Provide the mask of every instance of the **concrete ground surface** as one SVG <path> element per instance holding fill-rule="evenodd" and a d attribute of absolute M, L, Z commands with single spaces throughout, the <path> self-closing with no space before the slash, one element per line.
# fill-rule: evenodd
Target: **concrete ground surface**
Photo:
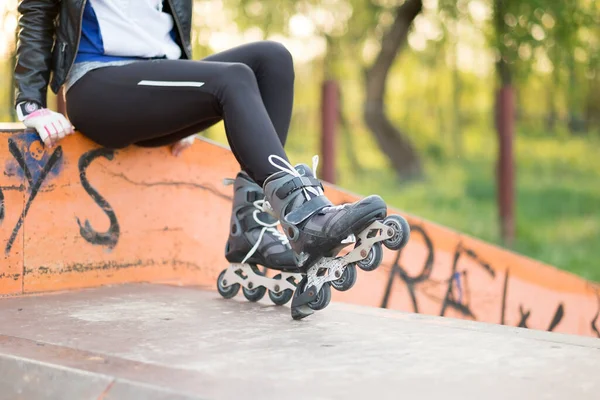
<path fill-rule="evenodd" d="M 216 292 L 163 285 L 133 284 L 69 292 L 0 299 L 0 399 L 288 399 L 600 399 L 600 340 L 596 339 L 334 303 L 327 308 L 302 321 L 292 321 L 288 307 L 277 307 L 267 303 L 250 304 L 240 295 L 234 300 L 223 300 Z"/>

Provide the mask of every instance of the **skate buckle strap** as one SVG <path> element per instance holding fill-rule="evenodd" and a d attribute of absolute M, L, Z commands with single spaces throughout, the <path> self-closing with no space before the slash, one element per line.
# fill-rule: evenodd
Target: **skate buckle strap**
<path fill-rule="evenodd" d="M 282 185 L 276 192 L 276 194 L 280 199 L 284 199 L 291 193 L 297 190 L 307 187 L 314 187 L 324 189 L 320 181 L 315 178 L 307 176 L 301 177 L 295 177 L 291 180 Z"/>
<path fill-rule="evenodd" d="M 246 200 L 251 203 L 253 203 L 259 200 L 265 199 L 264 198 L 264 194 L 258 191 L 254 190 L 248 190 L 246 193 Z"/>
<path fill-rule="evenodd" d="M 323 196 L 318 196 L 320 197 L 315 197 L 308 201 L 302 204 L 302 205 L 285 216 L 285 221 L 290 224 L 297 225 L 324 208 L 329 207 L 333 205 L 328 199 Z"/>
<path fill-rule="evenodd" d="M 251 218 L 244 218 L 239 220 L 239 225 L 243 232 L 247 232 L 258 227 L 262 227 L 264 225 L 259 224 L 254 218 L 250 219 Z"/>

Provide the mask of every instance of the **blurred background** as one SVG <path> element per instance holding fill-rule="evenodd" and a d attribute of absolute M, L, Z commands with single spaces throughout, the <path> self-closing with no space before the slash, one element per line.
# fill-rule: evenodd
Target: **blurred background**
<path fill-rule="evenodd" d="M 335 0 L 317 1 L 195 0 L 193 43 L 195 59 L 247 42 L 266 39 L 283 42 L 294 56 L 296 71 L 295 110 L 287 148 L 293 163 L 309 163 L 313 155 L 322 153 L 323 117 L 335 126 L 334 155 L 335 174 L 326 178 L 358 194 L 381 194 L 391 206 L 548 263 L 598 282 L 600 279 L 600 6 L 596 0 Z M 0 122 L 14 121 L 12 76 L 17 25 L 17 0 L 0 0 Z M 222 123 L 201 135 L 226 144 Z M 56 109 L 56 96 L 49 94 L 49 107 Z"/>

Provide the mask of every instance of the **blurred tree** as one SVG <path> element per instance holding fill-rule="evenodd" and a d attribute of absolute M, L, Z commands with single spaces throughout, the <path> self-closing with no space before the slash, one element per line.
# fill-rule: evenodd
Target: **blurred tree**
<path fill-rule="evenodd" d="M 512 143 L 514 133 L 515 115 L 521 115 L 522 103 L 515 109 L 515 90 L 526 88 L 528 79 L 535 73 L 544 73 L 552 78 L 545 80 L 547 87 L 548 127 L 554 127 L 557 116 L 557 93 L 562 90 L 566 105 L 568 125 L 571 132 L 581 132 L 585 130 L 583 115 L 586 90 L 581 79 L 586 62 L 600 49 L 587 30 L 597 28 L 596 3 L 585 0 L 573 0 L 562 2 L 551 2 L 544 0 L 493 0 L 493 28 L 489 33 L 490 43 L 496 54 L 496 67 L 499 89 L 497 97 L 496 120 L 499 137 L 499 185 L 498 190 L 502 232 L 505 243 L 511 244 L 514 232 L 513 209 L 513 197 L 514 177 Z"/>
<path fill-rule="evenodd" d="M 384 103 L 385 89 L 390 70 L 398 55 L 406 44 L 409 31 L 413 22 L 422 9 L 422 0 L 406 0 L 399 6 L 395 6 L 389 10 L 393 15 L 393 22 L 389 28 L 384 31 L 381 37 L 380 49 L 374 61 L 365 71 L 366 96 L 363 110 L 366 123 L 374 135 L 383 153 L 387 155 L 397 172 L 405 178 L 419 177 L 422 173 L 422 165 L 418 155 L 407 136 L 391 123 L 386 114 Z M 371 29 L 382 29 L 376 25 Z"/>
<path fill-rule="evenodd" d="M 541 74 L 548 77 L 545 81 L 547 96 L 547 128 L 554 129 L 559 116 L 559 104 L 565 104 L 567 125 L 572 133 L 586 131 L 585 114 L 586 99 L 589 98 L 590 86 L 598 68 L 598 55 L 600 51 L 600 18 L 598 12 L 598 2 L 590 0 L 549 1 L 545 0 L 494 0 L 494 29 L 490 36 L 492 48 L 496 50 L 497 68 L 501 83 L 514 83 L 517 88 L 525 87 L 532 74 Z"/>
<path fill-rule="evenodd" d="M 371 1 L 357 0 L 335 1 L 317 1 L 313 0 L 272 2 L 268 7 L 261 2 L 254 0 L 228 0 L 227 4 L 233 8 L 237 8 L 237 22 L 242 29 L 258 26 L 265 32 L 265 37 L 274 33 L 288 33 L 291 18 L 298 15 L 304 15 L 313 21 L 318 33 L 326 39 L 327 49 L 324 59 L 325 77 L 335 75 L 335 64 L 343 57 L 352 57 L 362 67 L 365 81 L 365 98 L 363 106 L 363 117 L 366 124 L 373 134 L 380 149 L 387 157 L 400 176 L 408 178 L 421 176 L 422 172 L 421 160 L 408 135 L 393 125 L 387 116 L 385 105 L 386 85 L 390 70 L 400 52 L 405 48 L 408 34 L 414 20 L 422 9 L 422 0 L 407 0 Z M 371 63 L 367 62 L 366 49 L 378 48 Z"/>

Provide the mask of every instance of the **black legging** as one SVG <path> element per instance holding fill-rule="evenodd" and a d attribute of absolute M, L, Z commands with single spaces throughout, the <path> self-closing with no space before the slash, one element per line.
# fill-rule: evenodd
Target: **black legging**
<path fill-rule="evenodd" d="M 292 57 L 285 47 L 275 42 L 265 41 L 240 46 L 208 57 L 200 61 L 163 59 L 137 62 L 123 66 L 106 67 L 90 71 L 67 92 L 67 112 L 72 123 L 81 133 L 100 145 L 114 149 L 123 148 L 133 144 L 148 147 L 164 146 L 201 131 L 223 120 L 229 144 L 242 169 L 261 185 L 268 176 L 278 171 L 268 162 L 268 155 L 275 154 L 287 160 L 284 149 L 291 118 L 293 99 L 294 71 Z"/>

